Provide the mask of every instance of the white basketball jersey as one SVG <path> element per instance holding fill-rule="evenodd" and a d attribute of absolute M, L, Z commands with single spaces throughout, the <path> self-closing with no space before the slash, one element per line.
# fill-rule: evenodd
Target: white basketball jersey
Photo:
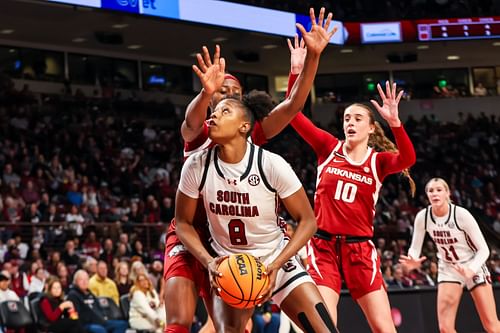
<path fill-rule="evenodd" d="M 248 142 L 245 157 L 238 164 L 228 164 L 220 160 L 217 155 L 218 146 L 190 158 L 185 166 L 189 170 L 184 170 L 179 189 L 187 195 L 194 196 L 193 187 L 198 186 L 199 196 L 203 197 L 205 208 L 209 222 L 209 228 L 211 236 L 211 245 L 218 255 L 224 255 L 241 252 L 248 253 L 260 258 L 266 257 L 278 248 L 284 237 L 283 225 L 277 215 L 278 205 L 278 197 L 285 198 L 300 189 L 301 184 L 294 172 L 285 160 L 277 155 L 264 150 Z M 192 182 L 190 189 L 187 183 L 195 171 L 189 171 L 191 164 L 192 168 L 202 168 L 202 177 Z M 196 174 L 200 174 L 199 169 Z"/>
<path fill-rule="evenodd" d="M 440 217 L 433 217 L 431 205 L 419 213 L 425 214 L 425 228 L 430 237 L 433 239 L 438 249 L 437 257 L 441 261 L 449 263 L 462 263 L 467 262 L 473 258 L 478 250 L 477 246 L 472 242 L 471 237 L 459 225 L 457 217 L 457 210 L 466 210 L 451 203 L 448 216 Z"/>

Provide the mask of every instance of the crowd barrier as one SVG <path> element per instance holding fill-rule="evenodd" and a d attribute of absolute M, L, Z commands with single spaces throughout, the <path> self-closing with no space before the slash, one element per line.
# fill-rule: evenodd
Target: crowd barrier
<path fill-rule="evenodd" d="M 437 296 L 437 288 L 430 288 L 395 290 L 389 290 L 389 296 L 393 318 L 396 324 L 398 333 L 432 333 L 439 332 L 437 318 L 436 304 Z M 356 333 L 371 332 L 365 319 L 361 309 L 350 296 L 347 292 L 343 292 L 340 301 L 338 308 L 338 327 L 341 333 Z M 470 294 L 468 291 L 464 291 L 460 304 L 456 320 L 456 328 L 459 333 L 473 333 L 484 332 L 477 312 Z M 500 286 L 495 286 L 494 291 L 498 312 L 500 297 Z"/>

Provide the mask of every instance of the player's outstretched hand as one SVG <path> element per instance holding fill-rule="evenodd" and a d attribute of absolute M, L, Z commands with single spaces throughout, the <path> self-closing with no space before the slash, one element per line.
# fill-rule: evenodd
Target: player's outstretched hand
<path fill-rule="evenodd" d="M 291 73 L 297 75 L 301 73 L 304 66 L 305 59 L 307 52 L 305 45 L 304 39 L 302 37 L 299 44 L 299 39 L 297 33 L 294 38 L 294 44 L 287 38 L 287 42 L 290 52 L 290 57 Z"/>
<path fill-rule="evenodd" d="M 462 265 L 458 264 L 452 264 L 453 268 L 467 280 L 472 280 L 475 274 L 472 270 Z"/>
<path fill-rule="evenodd" d="M 332 18 L 332 13 L 328 13 L 326 20 L 324 19 L 325 11 L 324 6 L 320 11 L 317 22 L 313 8 L 310 9 L 311 29 L 308 33 L 300 23 L 295 24 L 301 33 L 307 48 L 307 52 L 319 55 L 325 48 L 328 44 L 331 38 L 337 30 L 336 26 L 329 33 L 328 31 Z"/>
<path fill-rule="evenodd" d="M 413 258 L 409 256 L 401 255 L 399 260 L 399 264 L 400 263 L 405 266 L 410 270 L 420 268 L 421 264 L 428 258 L 425 256 L 423 256 L 417 259 L 413 259 Z"/>
<path fill-rule="evenodd" d="M 399 127 L 401 124 L 399 117 L 398 105 L 404 92 L 402 89 L 398 94 L 397 91 L 397 87 L 396 83 L 390 84 L 389 81 L 386 81 L 386 89 L 385 93 L 379 83 L 377 87 L 382 102 L 382 106 L 376 100 L 370 100 L 370 101 L 384 119 L 388 122 L 389 126 L 394 127 Z"/>
<path fill-rule="evenodd" d="M 201 82 L 203 88 L 207 94 L 212 94 L 219 90 L 222 85 L 224 81 L 225 69 L 225 59 L 220 57 L 220 49 L 219 45 L 216 45 L 215 51 L 212 62 L 207 46 L 203 46 L 202 51 L 203 54 L 198 53 L 196 56 L 198 62 L 198 66 L 194 65 L 192 67 L 193 70 L 199 78 Z"/>

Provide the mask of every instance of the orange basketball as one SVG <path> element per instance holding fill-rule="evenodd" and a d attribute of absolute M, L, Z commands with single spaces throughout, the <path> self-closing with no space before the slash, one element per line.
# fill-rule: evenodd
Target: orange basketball
<path fill-rule="evenodd" d="M 268 283 L 268 278 L 265 272 L 265 266 L 257 259 L 251 255 L 245 254 L 232 254 L 221 262 L 217 269 L 223 276 L 216 276 L 216 281 L 220 289 L 220 297 L 230 306 L 238 308 L 250 308 L 260 303 L 258 299 Z"/>

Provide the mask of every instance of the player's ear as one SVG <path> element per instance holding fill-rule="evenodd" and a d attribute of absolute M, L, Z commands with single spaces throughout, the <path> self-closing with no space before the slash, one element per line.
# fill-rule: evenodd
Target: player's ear
<path fill-rule="evenodd" d="M 241 133 L 246 134 L 249 132 L 250 128 L 251 127 L 249 122 L 244 122 L 240 127 L 240 131 Z"/>

